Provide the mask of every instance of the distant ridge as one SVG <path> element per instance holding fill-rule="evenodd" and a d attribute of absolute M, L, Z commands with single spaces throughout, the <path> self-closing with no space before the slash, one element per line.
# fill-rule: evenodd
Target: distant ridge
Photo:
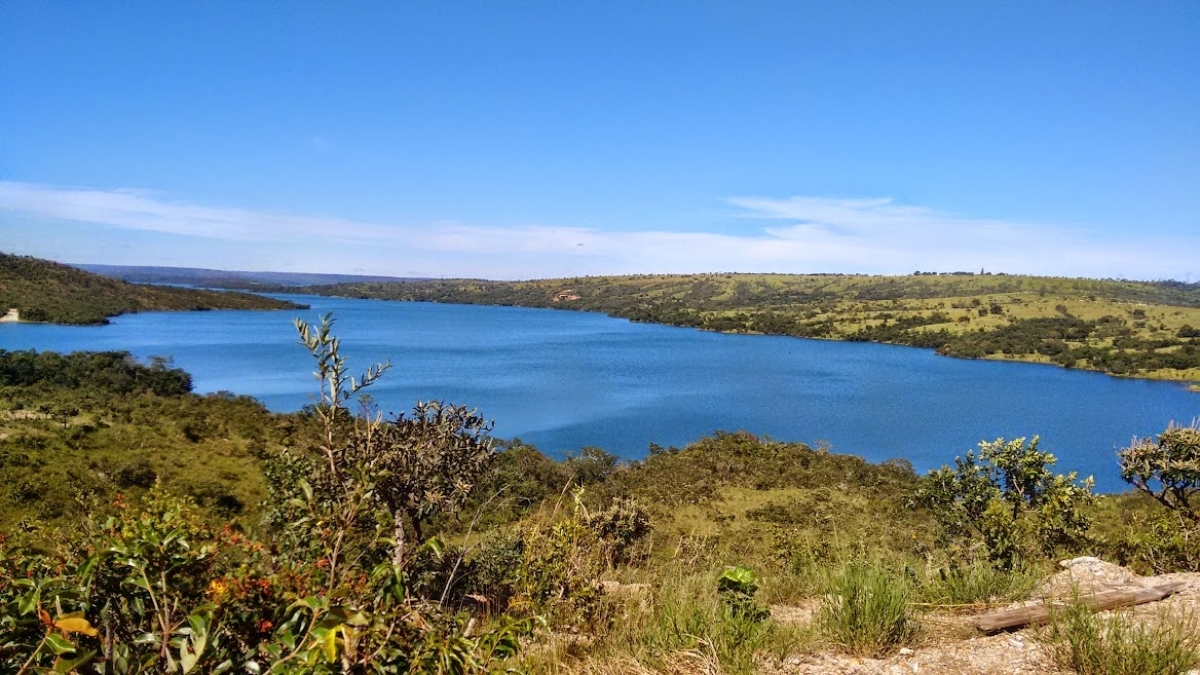
<path fill-rule="evenodd" d="M 413 278 L 367 275 L 327 274 L 294 272 L 248 271 L 219 270 L 215 269 L 157 266 L 130 266 L 95 264 L 72 264 L 75 268 L 132 283 L 171 284 L 240 289 L 256 289 L 266 287 L 294 287 L 348 283 L 407 282 L 427 280 L 426 278 Z"/>

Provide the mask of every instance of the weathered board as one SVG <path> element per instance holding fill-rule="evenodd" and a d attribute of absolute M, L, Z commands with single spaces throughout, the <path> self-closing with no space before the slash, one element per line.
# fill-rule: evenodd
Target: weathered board
<path fill-rule="evenodd" d="M 1106 591 L 1087 596 L 1082 596 L 1079 601 L 1094 612 L 1149 603 L 1161 600 L 1181 591 L 1186 585 L 1183 581 L 1159 586 L 1136 589 Z M 984 614 L 975 619 L 975 624 L 978 629 L 986 633 L 994 633 L 1004 630 L 1045 623 L 1054 609 L 1064 607 L 1062 602 L 1056 603 L 1044 603 Z"/>

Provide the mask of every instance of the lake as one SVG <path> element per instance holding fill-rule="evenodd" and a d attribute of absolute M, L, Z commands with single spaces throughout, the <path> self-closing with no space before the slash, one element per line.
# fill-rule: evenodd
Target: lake
<path fill-rule="evenodd" d="M 730 335 L 631 322 L 588 312 L 288 296 L 313 307 L 305 311 L 223 311 L 133 314 L 119 317 L 103 328 L 0 323 L 0 349 L 127 350 L 140 357 L 168 356 L 193 375 L 196 392 L 228 391 L 257 397 L 273 410 L 294 411 L 311 402 L 316 388 L 311 357 L 299 344 L 290 320 L 298 315 L 311 322 L 330 310 L 355 375 L 376 361 L 391 360 L 393 369 L 369 391 L 383 411 L 405 411 L 417 400 L 439 399 L 473 407 L 495 422 L 494 436 L 522 439 L 555 456 L 591 445 L 627 458 L 643 457 L 649 444 L 681 446 L 717 430 L 746 430 L 782 441 L 828 442 L 835 452 L 858 454 L 873 461 L 905 457 L 921 472 L 942 465 L 986 439 L 1041 435 L 1043 447 L 1059 456 L 1059 468 L 1095 476 L 1100 491 L 1122 491 L 1114 452 L 1132 439 L 1162 431 L 1171 420 L 1187 422 L 1200 414 L 1200 396 L 1175 383 L 1114 378 L 1096 373 L 1019 363 L 949 359 L 918 348 L 769 336 Z"/>

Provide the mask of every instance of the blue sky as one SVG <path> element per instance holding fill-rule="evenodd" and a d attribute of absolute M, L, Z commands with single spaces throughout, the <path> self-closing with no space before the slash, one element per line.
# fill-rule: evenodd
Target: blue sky
<path fill-rule="evenodd" d="M 435 276 L 522 278 L 614 273 L 733 271 L 906 273 L 916 270 L 978 270 L 1105 277 L 1200 279 L 1200 2 L 695 2 L 30 2 L 0 2 L 0 249 L 72 262 Z"/>

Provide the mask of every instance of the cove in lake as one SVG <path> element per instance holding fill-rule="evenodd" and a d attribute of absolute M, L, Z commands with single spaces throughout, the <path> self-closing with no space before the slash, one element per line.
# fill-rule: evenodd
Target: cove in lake
<path fill-rule="evenodd" d="M 168 356 L 193 375 L 196 392 L 228 391 L 255 397 L 276 411 L 294 411 L 311 402 L 316 389 L 311 358 L 299 344 L 290 320 L 297 314 L 309 322 L 332 310 L 354 375 L 376 361 L 392 360 L 393 370 L 368 391 L 384 412 L 401 412 L 418 400 L 438 399 L 473 407 L 495 422 L 494 436 L 521 439 L 555 456 L 591 445 L 627 458 L 643 457 L 650 443 L 680 446 L 718 430 L 742 430 L 784 441 L 829 442 L 835 452 L 856 454 L 873 461 L 905 457 L 921 472 L 945 464 L 983 440 L 1041 435 L 1043 448 L 1059 456 L 1058 468 L 1095 476 L 1099 491 L 1123 491 L 1114 453 L 1134 436 L 1157 434 L 1172 420 L 1187 423 L 1200 413 L 1200 396 L 1178 384 L 1127 379 L 1040 365 L 944 358 L 919 348 L 768 336 L 729 335 L 625 321 L 597 314 L 568 311 L 286 296 L 312 306 L 304 312 L 220 311 L 134 314 L 117 317 L 104 327 L 73 327 L 37 324 L 0 324 L 0 349 L 127 350 L 140 357 Z"/>

